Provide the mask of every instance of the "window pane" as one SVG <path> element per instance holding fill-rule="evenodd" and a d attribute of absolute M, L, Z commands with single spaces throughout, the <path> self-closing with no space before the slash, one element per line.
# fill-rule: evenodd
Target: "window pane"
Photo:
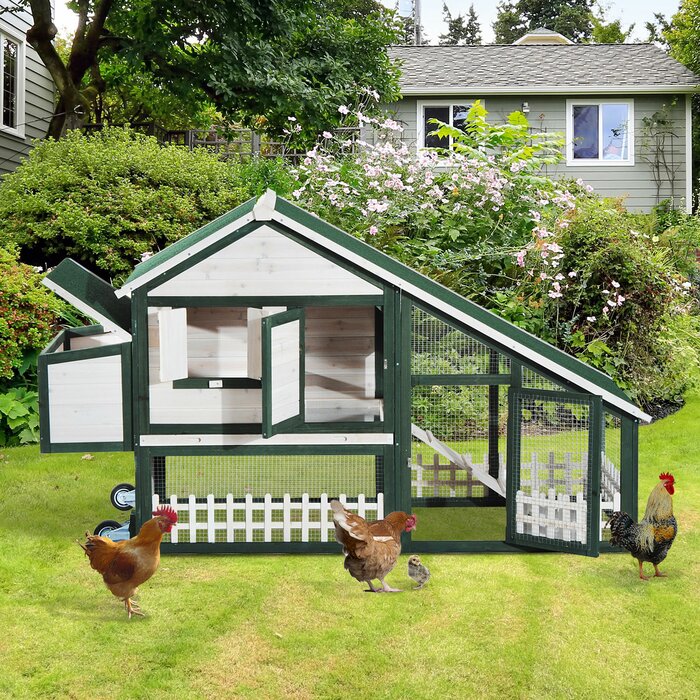
<path fill-rule="evenodd" d="M 597 159 L 599 155 L 598 130 L 598 118 L 599 107 L 596 105 L 573 105 L 573 136 L 574 140 L 573 145 L 573 154 L 575 159 Z"/>
<path fill-rule="evenodd" d="M 448 149 L 449 143 L 449 138 L 439 138 L 435 136 L 428 135 L 438 127 L 434 124 L 429 122 L 432 119 L 437 119 L 445 123 L 449 123 L 450 117 L 450 110 L 448 106 L 440 107 L 426 107 L 424 109 L 424 121 L 425 147 L 434 148 L 439 147 Z"/>
<path fill-rule="evenodd" d="M 603 130 L 603 149 L 602 156 L 604 160 L 627 160 L 629 156 L 628 120 L 629 116 L 628 111 L 628 105 L 624 104 L 604 104 L 602 108 Z"/>
<path fill-rule="evenodd" d="M 452 110 L 452 124 L 456 129 L 464 130 L 465 125 L 470 105 L 453 105 Z"/>
<path fill-rule="evenodd" d="M 3 60 L 2 85 L 3 96 L 2 125 L 8 127 L 15 128 L 17 124 L 17 68 L 18 46 L 15 42 L 5 39 L 3 42 Z"/>

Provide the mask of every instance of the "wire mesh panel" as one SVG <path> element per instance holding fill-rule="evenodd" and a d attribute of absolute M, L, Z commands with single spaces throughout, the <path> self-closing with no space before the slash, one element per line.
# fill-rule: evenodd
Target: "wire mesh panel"
<path fill-rule="evenodd" d="M 620 418 L 606 412 L 604 416 L 603 439 L 603 450 L 601 464 L 601 541 L 608 541 L 610 537 L 610 529 L 605 527 L 610 514 L 614 511 L 620 510 L 621 492 L 621 478 L 620 474 L 621 456 L 621 443 L 622 435 Z"/>
<path fill-rule="evenodd" d="M 526 389 L 556 391 L 565 391 L 564 387 L 555 383 L 546 377 L 526 367 L 522 367 L 522 387 Z"/>
<path fill-rule="evenodd" d="M 509 468 L 509 499 L 511 503 L 509 526 L 509 538 L 515 542 L 548 548 L 591 553 L 597 549 L 599 523 L 595 523 L 599 509 L 592 504 L 593 484 L 597 478 L 596 455 L 591 453 L 592 445 L 599 444 L 593 438 L 600 438 L 600 412 L 597 398 L 562 393 L 561 398 L 554 392 L 512 391 L 511 406 L 513 411 L 512 464 Z"/>
<path fill-rule="evenodd" d="M 412 320 L 412 375 L 479 374 L 508 374 L 510 370 L 510 361 L 508 357 L 492 350 L 474 338 L 426 312 L 414 305 Z"/>
<path fill-rule="evenodd" d="M 383 517 L 384 470 L 382 457 L 377 455 L 295 455 L 231 456 L 227 455 L 155 456 L 151 458 L 154 492 L 158 502 L 171 504 L 178 512 L 179 522 L 171 542 L 312 542 L 333 540 L 332 513 L 328 504 L 331 499 L 341 497 L 350 507 L 371 519 Z"/>

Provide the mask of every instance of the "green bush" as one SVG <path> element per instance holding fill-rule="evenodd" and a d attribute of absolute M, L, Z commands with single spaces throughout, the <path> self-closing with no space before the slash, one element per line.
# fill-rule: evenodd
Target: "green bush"
<path fill-rule="evenodd" d="M 43 348 L 55 332 L 55 325 L 64 305 L 41 282 L 41 276 L 30 266 L 18 262 L 15 254 L 0 248 L 0 361 L 0 446 L 36 441 L 38 424 L 38 398 L 36 392 L 36 360 L 39 350 Z"/>
<path fill-rule="evenodd" d="M 13 173 L 4 178 L 0 187 L 0 244 L 19 246 L 23 259 L 34 264 L 52 266 L 68 255 L 106 277 L 121 278 L 128 275 L 143 254 L 166 246 L 249 198 L 249 187 L 241 185 L 236 169 L 201 148 L 193 151 L 177 146 L 161 147 L 155 139 L 124 128 L 110 128 L 87 136 L 75 131 L 59 141 L 49 140 L 37 143 L 27 160 Z"/>

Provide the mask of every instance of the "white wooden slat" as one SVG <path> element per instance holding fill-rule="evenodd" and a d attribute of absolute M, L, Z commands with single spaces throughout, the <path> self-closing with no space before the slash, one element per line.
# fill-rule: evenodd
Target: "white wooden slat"
<path fill-rule="evenodd" d="M 312 433 L 298 434 L 291 433 L 275 435 L 269 438 L 263 438 L 258 434 L 226 435 L 204 434 L 170 435 L 141 435 L 140 445 L 144 447 L 169 446 L 187 446 L 196 445 L 209 446 L 232 445 L 337 445 L 341 444 L 356 445 L 388 445 L 393 444 L 393 434 L 389 433 L 354 434 Z"/>
<path fill-rule="evenodd" d="M 214 496 L 210 494 L 207 497 L 207 542 L 215 542 L 215 532 L 214 525 L 215 519 L 214 512 L 215 514 L 214 505 Z"/>
<path fill-rule="evenodd" d="M 245 497 L 245 530 L 246 542 L 253 542 L 253 507 L 254 506 L 252 493 L 248 493 Z"/>
<path fill-rule="evenodd" d="M 320 497 L 319 509 L 320 519 L 319 517 L 320 525 L 320 539 L 323 543 L 328 541 L 329 525 L 329 514 L 333 512 L 329 509 L 329 501 L 327 493 L 322 493 Z"/>
<path fill-rule="evenodd" d="M 171 543 L 177 544 L 179 540 L 179 530 L 181 525 L 176 524 L 171 531 Z M 178 511 L 178 500 L 176 495 L 171 495 L 170 500 L 170 505 L 174 510 Z"/>
<path fill-rule="evenodd" d="M 158 312 L 158 319 L 160 335 L 159 341 L 160 381 L 164 382 L 188 377 L 187 358 L 187 308 L 161 308 Z"/>
<path fill-rule="evenodd" d="M 234 542 L 235 540 L 233 522 L 233 511 L 234 504 L 233 495 L 229 493 L 226 497 L 226 538 L 227 542 Z"/>
<path fill-rule="evenodd" d="M 291 498 L 289 494 L 284 494 L 283 501 L 283 542 L 291 542 Z"/>
<path fill-rule="evenodd" d="M 196 499 L 194 495 L 190 495 L 188 500 L 189 530 L 189 542 L 197 542 L 197 537 L 196 532 L 197 528 Z"/>
<path fill-rule="evenodd" d="M 272 511 L 273 507 L 271 495 L 269 493 L 264 495 L 264 542 L 272 542 Z"/>
<path fill-rule="evenodd" d="M 107 346 L 123 342 L 123 339 L 113 332 L 102 333 L 86 336 L 74 336 L 70 338 L 70 350 L 76 350 Z"/>
<path fill-rule="evenodd" d="M 309 508 L 309 496 L 307 492 L 302 495 L 302 507 L 301 530 L 301 542 L 309 542 L 309 537 L 310 513 Z"/>

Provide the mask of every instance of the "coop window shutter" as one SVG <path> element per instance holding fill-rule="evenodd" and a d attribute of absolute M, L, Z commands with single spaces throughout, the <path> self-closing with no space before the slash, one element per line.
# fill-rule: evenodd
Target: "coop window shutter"
<path fill-rule="evenodd" d="M 188 374 L 187 329 L 187 308 L 163 308 L 158 311 L 159 331 L 160 373 L 160 380 L 164 382 L 187 378 Z"/>

